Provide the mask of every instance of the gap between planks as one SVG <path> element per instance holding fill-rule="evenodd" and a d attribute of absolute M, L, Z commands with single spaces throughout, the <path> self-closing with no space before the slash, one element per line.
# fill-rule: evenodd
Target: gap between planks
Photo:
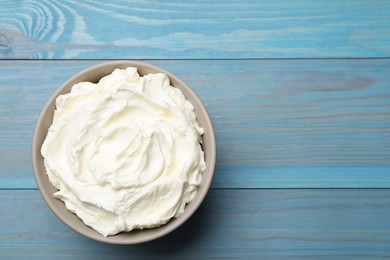
<path fill-rule="evenodd" d="M 323 188 L 295 188 L 297 187 L 289 188 L 239 188 L 235 187 L 229 188 L 213 188 L 213 187 L 209 189 L 212 190 L 282 190 L 280 191 L 287 190 L 340 190 L 338 191 L 347 190 L 390 190 L 390 188 L 386 188 L 380 187 L 376 188 L 376 187 L 372 188 L 362 187 L 340 188 L 335 187 Z M 36 188 L 0 188 L 0 191 L 37 191 L 40 189 Z"/>
<path fill-rule="evenodd" d="M 104 61 L 125 60 L 148 61 L 199 61 L 233 61 L 237 60 L 244 61 L 258 61 L 265 60 L 263 61 L 276 60 L 274 61 L 282 60 L 291 61 L 298 60 L 296 61 L 305 60 L 389 60 L 390 57 L 323 57 L 301 58 L 296 57 L 294 58 L 122 58 L 124 59 L 117 58 L 107 59 L 109 58 L 99 59 L 78 58 L 72 59 L 63 59 L 59 58 L 47 59 L 43 59 L 13 58 L 0 58 L 0 61 L 60 61 Z"/>

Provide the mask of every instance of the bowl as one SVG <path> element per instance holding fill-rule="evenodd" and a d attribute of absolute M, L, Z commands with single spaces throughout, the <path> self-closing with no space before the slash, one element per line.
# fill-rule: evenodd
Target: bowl
<path fill-rule="evenodd" d="M 173 74 L 156 66 L 141 62 L 140 61 L 115 61 L 99 64 L 88 68 L 73 76 L 60 86 L 47 102 L 42 111 L 37 122 L 33 138 L 32 151 L 32 159 L 35 179 L 39 189 L 44 199 L 54 214 L 68 226 L 82 235 L 91 239 L 112 244 L 133 244 L 140 243 L 156 239 L 169 233 L 180 226 L 193 215 L 204 199 L 210 186 L 214 172 L 216 157 L 216 144 L 213 126 L 207 111 L 205 107 L 199 98 L 186 83 Z M 87 81 L 96 83 L 103 77 L 111 73 L 114 69 L 119 68 L 123 69 L 130 66 L 137 68 L 138 72 L 141 76 L 149 73 L 165 73 L 169 78 L 172 86 L 179 88 L 194 107 L 195 112 L 199 124 L 204 130 L 202 147 L 205 155 L 206 169 L 203 174 L 200 186 L 195 197 L 186 207 L 183 214 L 176 218 L 171 219 L 168 223 L 156 228 L 138 230 L 134 230 L 130 232 L 123 232 L 113 236 L 104 237 L 93 229 L 88 226 L 79 218 L 73 213 L 67 210 L 64 203 L 60 200 L 53 197 L 53 194 L 57 191 L 52 185 L 47 176 L 43 158 L 40 152 L 41 147 L 46 137 L 49 128 L 52 123 L 55 106 L 55 100 L 60 95 L 70 92 L 72 86 L 79 82 Z"/>

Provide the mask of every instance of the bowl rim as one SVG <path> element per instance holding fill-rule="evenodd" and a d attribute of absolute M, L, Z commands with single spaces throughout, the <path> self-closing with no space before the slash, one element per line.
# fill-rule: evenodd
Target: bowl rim
<path fill-rule="evenodd" d="M 66 225 L 78 233 L 93 240 L 110 244 L 120 244 L 125 245 L 141 243 L 157 239 L 168 234 L 175 230 L 188 220 L 197 210 L 203 201 L 207 194 L 211 184 L 215 170 L 216 158 L 216 144 L 215 131 L 209 114 L 204 104 L 196 93 L 192 89 L 192 88 L 177 76 L 170 72 L 157 66 L 145 62 L 130 60 L 115 60 L 96 64 L 88 67 L 80 71 L 69 78 L 57 88 L 46 102 L 39 115 L 34 130 L 32 144 L 32 165 L 35 180 L 42 197 L 53 213 Z M 46 173 L 39 170 L 38 161 L 44 161 L 40 151 L 43 144 L 39 142 L 39 135 L 42 130 L 42 125 L 45 120 L 45 115 L 48 110 L 52 110 L 52 104 L 61 93 L 76 79 L 87 73 L 98 71 L 106 67 L 122 67 L 125 66 L 131 66 L 137 68 L 150 69 L 156 71 L 155 73 L 163 73 L 167 75 L 173 87 L 172 81 L 176 82 L 176 85 L 181 85 L 191 96 L 196 101 L 199 112 L 194 111 L 198 118 L 198 113 L 203 113 L 205 124 L 209 130 L 210 137 L 207 143 L 209 149 L 210 157 L 206 164 L 205 174 L 208 168 L 209 174 L 209 178 L 202 178 L 201 184 L 203 187 L 202 194 L 198 191 L 195 197 L 186 207 L 182 215 L 175 219 L 174 224 L 172 219 L 165 224 L 152 230 L 160 230 L 148 236 L 137 238 L 121 239 L 109 239 L 118 235 L 105 237 L 100 234 L 91 228 L 94 232 L 92 235 L 83 231 L 78 224 L 68 219 L 59 212 L 54 205 L 56 198 L 45 189 L 44 180 L 48 181 L 48 177 Z M 190 203 L 192 207 L 190 212 L 187 210 Z M 168 225 L 171 222 L 170 228 L 161 228 Z M 80 219 L 85 226 L 89 227 Z M 53 122 L 51 117 L 50 124 Z"/>

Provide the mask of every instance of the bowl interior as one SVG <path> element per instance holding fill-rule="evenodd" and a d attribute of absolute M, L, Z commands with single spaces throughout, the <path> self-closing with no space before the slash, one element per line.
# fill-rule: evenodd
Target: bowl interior
<path fill-rule="evenodd" d="M 197 96 L 184 82 L 174 75 L 156 66 L 140 62 L 132 61 L 115 61 L 97 65 L 89 68 L 77 74 L 64 83 L 51 97 L 41 113 L 37 123 L 33 139 L 32 156 L 35 178 L 41 193 L 47 203 L 53 212 L 66 224 L 74 230 L 85 236 L 98 241 L 115 244 L 132 244 L 144 242 L 152 240 L 162 236 L 174 230 L 187 220 L 196 210 L 203 200 L 210 186 L 214 171 L 216 156 L 216 146 L 214 132 L 210 118 L 203 104 Z M 151 229 L 138 230 L 120 233 L 116 235 L 105 238 L 94 230 L 86 225 L 74 214 L 68 211 L 62 201 L 54 198 L 53 194 L 56 190 L 49 181 L 40 151 L 43 142 L 46 137 L 48 129 L 52 123 L 53 115 L 55 107 L 55 101 L 58 96 L 69 92 L 74 84 L 85 81 L 93 82 L 97 82 L 103 77 L 109 74 L 116 68 L 125 68 L 130 66 L 137 67 L 139 75 L 144 75 L 150 73 L 165 73 L 169 77 L 172 86 L 179 88 L 190 102 L 193 104 L 199 125 L 204 128 L 203 142 L 202 147 L 205 153 L 206 169 L 202 176 L 202 181 L 196 196 L 187 206 L 183 214 L 160 227 Z"/>

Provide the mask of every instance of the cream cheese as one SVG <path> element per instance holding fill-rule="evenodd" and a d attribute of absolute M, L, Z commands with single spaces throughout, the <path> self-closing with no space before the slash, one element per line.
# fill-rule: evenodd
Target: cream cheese
<path fill-rule="evenodd" d="M 73 212 L 89 226 L 105 236 L 114 235 L 123 231 L 157 227 L 182 214 L 187 203 L 193 199 L 201 180 L 202 173 L 205 169 L 204 154 L 201 147 L 201 137 L 203 130 L 198 124 L 193 107 L 180 90 L 171 86 L 168 77 L 164 74 L 150 74 L 140 77 L 136 68 L 130 67 L 126 69 L 117 69 L 111 74 L 103 78 L 96 84 L 85 82 L 74 85 L 70 93 L 57 97 L 53 121 L 41 150 L 49 180 L 58 191 L 53 195 L 57 198 L 63 200 L 67 209 Z"/>

